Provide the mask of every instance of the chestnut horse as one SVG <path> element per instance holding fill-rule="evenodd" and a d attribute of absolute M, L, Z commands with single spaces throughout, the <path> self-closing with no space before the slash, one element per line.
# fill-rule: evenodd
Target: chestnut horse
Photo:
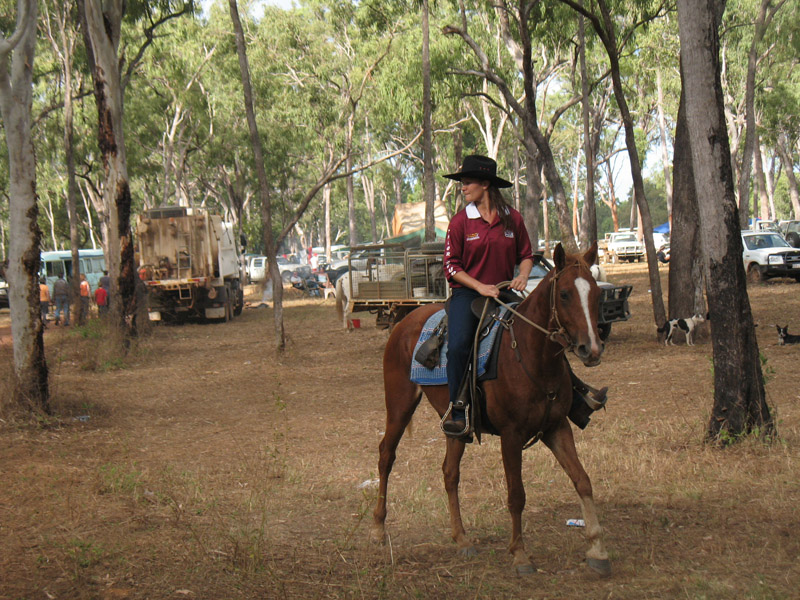
<path fill-rule="evenodd" d="M 523 448 L 540 439 L 549 448 L 572 481 L 580 499 L 589 549 L 586 554 L 587 564 L 602 575 L 610 574 L 611 566 L 601 538 L 602 531 L 596 512 L 590 479 L 578 459 L 571 427 L 567 420 L 573 397 L 571 381 L 564 350 L 571 350 L 588 366 L 598 365 L 604 348 L 597 327 L 600 292 L 589 270 L 597 255 L 596 244 L 582 255 L 567 255 L 559 243 L 554 252 L 554 268 L 518 307 L 511 326 L 501 340 L 497 379 L 483 382 L 487 416 L 500 436 L 512 529 L 509 550 L 518 573 L 533 573 L 535 568 L 526 554 L 522 533 L 522 513 L 525 503 L 521 466 Z M 421 330 L 428 318 L 443 306 L 432 305 L 416 309 L 396 325 L 386 344 L 383 362 L 387 418 L 385 434 L 379 446 L 379 493 L 373 515 L 372 536 L 384 542 L 388 479 L 396 456 L 396 449 L 424 393 L 441 418 L 449 407 L 448 385 L 421 386 L 409 381 L 412 355 Z M 466 445 L 460 439 L 447 438 L 443 472 L 449 507 L 452 536 L 462 555 L 473 556 L 476 551 L 465 532 L 461 516 L 458 492 L 461 459 Z"/>

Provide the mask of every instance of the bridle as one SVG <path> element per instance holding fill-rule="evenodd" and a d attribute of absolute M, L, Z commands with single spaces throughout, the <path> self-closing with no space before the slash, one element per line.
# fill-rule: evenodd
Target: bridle
<path fill-rule="evenodd" d="M 569 268 L 573 267 L 579 270 L 583 269 L 591 274 L 589 269 L 582 261 L 576 261 L 558 271 L 553 272 L 550 282 L 550 316 L 547 329 L 526 317 L 510 305 L 497 298 L 493 300 L 511 312 L 514 316 L 504 322 L 508 324 L 503 326 L 509 329 L 516 317 L 543 333 L 549 340 L 562 345 L 562 351 L 572 350 L 575 344 L 568 332 L 561 323 L 557 309 L 556 296 L 556 284 L 563 273 Z M 510 286 L 510 280 L 497 284 L 498 288 L 503 289 Z M 550 323 L 555 323 L 555 328 L 549 328 Z M 486 310 L 487 304 L 484 308 L 484 313 Z"/>

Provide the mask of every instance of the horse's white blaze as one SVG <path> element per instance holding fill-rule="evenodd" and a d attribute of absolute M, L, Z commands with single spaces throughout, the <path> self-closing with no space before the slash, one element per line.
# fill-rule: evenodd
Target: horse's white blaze
<path fill-rule="evenodd" d="M 583 312 L 586 320 L 592 351 L 597 353 L 599 350 L 599 345 L 592 326 L 589 308 L 589 293 L 591 289 L 591 284 L 585 279 L 580 277 L 575 279 L 575 286 L 578 292 Z"/>

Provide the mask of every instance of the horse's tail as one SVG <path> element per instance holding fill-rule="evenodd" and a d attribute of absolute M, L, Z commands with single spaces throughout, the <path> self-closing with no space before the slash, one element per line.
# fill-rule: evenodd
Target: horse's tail
<path fill-rule="evenodd" d="M 337 280 L 335 287 L 335 292 L 336 308 L 337 314 L 340 319 L 344 319 L 344 309 L 343 298 L 344 294 L 343 290 L 342 277 Z"/>

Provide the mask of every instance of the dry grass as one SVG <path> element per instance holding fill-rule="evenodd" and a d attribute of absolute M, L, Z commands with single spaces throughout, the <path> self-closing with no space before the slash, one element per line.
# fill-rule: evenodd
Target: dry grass
<path fill-rule="evenodd" d="M 377 448 L 383 425 L 381 354 L 387 333 L 368 326 L 349 334 L 341 330 L 332 303 L 290 299 L 285 313 L 290 340 L 287 354 L 277 359 L 273 351 L 271 310 L 252 309 L 230 324 L 159 327 L 123 361 L 104 356 L 103 337 L 49 329 L 47 342 L 58 421 L 43 429 L 4 423 L 0 435 L 0 598 L 765 598 L 795 598 L 800 581 L 798 566 L 798 397 L 794 375 L 800 346 L 778 346 L 774 322 L 791 323 L 790 331 L 800 332 L 798 284 L 779 282 L 750 289 L 761 351 L 767 360 L 769 402 L 778 419 L 779 440 L 770 445 L 747 439 L 724 452 L 701 443 L 712 400 L 710 348 L 706 333 L 695 347 L 657 345 L 643 266 L 611 266 L 611 281 L 634 283 L 633 319 L 614 326 L 603 365 L 582 373 L 589 381 L 611 386 L 609 409 L 577 436 L 580 454 L 592 481 L 615 571 L 611 578 L 599 581 L 581 565 L 586 546 L 580 530 L 565 527 L 565 519 L 581 516 L 574 489 L 546 449 L 538 445 L 524 454 L 527 506 L 524 517 L 528 549 L 540 571 L 527 579 L 514 576 L 506 547 L 510 530 L 498 438 L 468 449 L 463 465 L 462 500 L 466 528 L 481 552 L 476 559 L 460 559 L 451 541 L 440 468 L 444 445 L 429 407 L 419 409 L 412 434 L 402 441 L 389 489 L 388 546 L 378 547 L 367 540 L 375 489 L 358 487 L 376 476 Z M 9 344 L 0 344 L 0 365 L 10 362 Z"/>

